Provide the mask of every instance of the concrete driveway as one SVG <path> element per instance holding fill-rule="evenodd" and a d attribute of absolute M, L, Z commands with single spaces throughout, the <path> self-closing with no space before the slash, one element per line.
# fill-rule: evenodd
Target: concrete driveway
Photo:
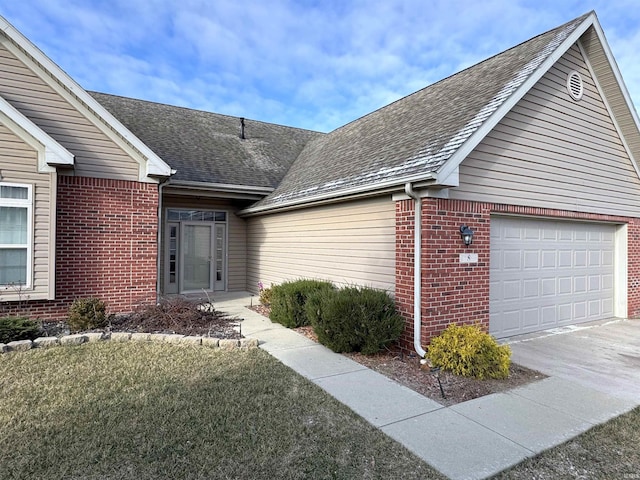
<path fill-rule="evenodd" d="M 640 403 L 640 320 L 614 320 L 604 321 L 560 328 L 511 338 L 508 342 L 512 349 L 512 360 L 516 363 L 542 372 L 548 375 L 563 378 L 606 393 Z"/>

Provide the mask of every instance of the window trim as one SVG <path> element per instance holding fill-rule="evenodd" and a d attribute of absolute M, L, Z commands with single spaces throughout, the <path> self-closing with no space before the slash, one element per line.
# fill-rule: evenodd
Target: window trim
<path fill-rule="evenodd" d="M 33 206 L 33 184 L 24 184 L 0 181 L 0 186 L 26 188 L 27 190 L 27 199 L 18 199 L 4 198 L 0 197 L 0 207 L 27 208 L 27 240 L 26 245 L 17 247 L 15 244 L 0 244 L 0 248 L 10 249 L 11 248 L 22 248 L 26 247 L 27 251 L 26 279 L 25 284 L 19 285 L 0 284 L 0 291 L 5 291 L 16 288 L 25 289 L 32 289 L 33 285 L 33 236 L 34 229 Z"/>

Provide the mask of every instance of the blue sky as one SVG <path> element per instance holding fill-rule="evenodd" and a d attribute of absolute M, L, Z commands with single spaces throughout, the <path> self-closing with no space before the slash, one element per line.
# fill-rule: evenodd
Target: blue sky
<path fill-rule="evenodd" d="M 640 107 L 640 10 L 636 0 L 553 1 L 541 0 L 485 0 L 481 2 L 450 0 L 29 0 L 0 0 L 0 13 L 86 89 L 322 131 L 331 130 L 458 71 L 594 9 L 598 17 L 635 105 Z"/>

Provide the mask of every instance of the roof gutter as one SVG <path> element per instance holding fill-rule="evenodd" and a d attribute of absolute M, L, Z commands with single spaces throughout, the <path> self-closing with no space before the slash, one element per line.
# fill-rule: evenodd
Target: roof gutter
<path fill-rule="evenodd" d="M 421 265 L 421 218 L 422 200 L 418 194 L 417 196 L 410 181 L 405 184 L 405 193 L 414 200 L 415 215 L 414 216 L 414 348 L 416 352 L 421 358 L 425 358 L 426 352 L 421 345 L 421 280 L 422 276 Z"/>
<path fill-rule="evenodd" d="M 277 203 L 265 206 L 251 206 L 237 213 L 241 216 L 249 216 L 286 210 L 294 208 L 307 207 L 313 204 L 317 204 L 328 202 L 339 201 L 346 198 L 357 197 L 363 195 L 368 196 L 396 190 L 400 190 L 405 182 L 423 182 L 436 181 L 438 177 L 435 172 L 427 172 L 401 178 L 384 181 L 373 184 L 368 184 L 351 187 L 326 193 L 321 193 L 314 195 L 309 194 L 289 200 L 284 200 Z"/>

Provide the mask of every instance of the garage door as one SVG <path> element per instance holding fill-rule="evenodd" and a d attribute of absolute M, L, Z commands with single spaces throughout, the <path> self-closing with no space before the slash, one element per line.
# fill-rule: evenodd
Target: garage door
<path fill-rule="evenodd" d="M 492 217 L 491 225 L 490 284 L 490 333 L 500 338 L 577 323 L 606 318 L 613 316 L 614 243 L 615 225 L 520 218 Z"/>

